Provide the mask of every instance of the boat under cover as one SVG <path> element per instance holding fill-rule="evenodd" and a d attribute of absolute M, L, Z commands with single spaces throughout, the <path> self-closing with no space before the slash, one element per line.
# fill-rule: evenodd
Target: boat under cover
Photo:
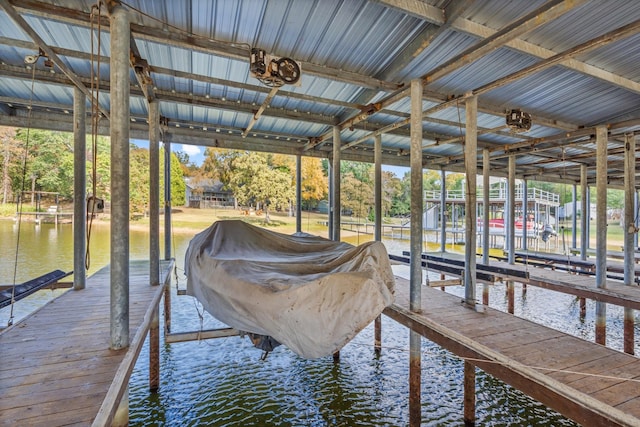
<path fill-rule="evenodd" d="M 385 245 L 380 242 L 370 242 L 357 246 L 305 234 L 287 235 L 260 228 L 238 220 L 225 220 L 216 222 L 192 239 L 186 253 L 187 294 L 196 297 L 208 312 L 222 322 L 243 332 L 270 337 L 304 358 L 318 358 L 337 352 L 393 302 L 395 282 Z"/>

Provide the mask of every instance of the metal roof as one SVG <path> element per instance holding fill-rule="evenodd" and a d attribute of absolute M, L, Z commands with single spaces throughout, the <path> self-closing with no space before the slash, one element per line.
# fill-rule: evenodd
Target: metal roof
<path fill-rule="evenodd" d="M 519 177 L 579 182 L 581 165 L 587 165 L 589 182 L 595 181 L 594 125 L 609 126 L 609 184 L 622 185 L 621 145 L 625 133 L 640 131 L 640 4 L 635 0 L 531 0 L 523 3 L 506 0 L 426 0 L 409 2 L 397 0 L 131 0 L 122 3 L 130 12 L 132 39 L 140 59 L 147 61 L 153 94 L 159 100 L 161 115 L 167 120 L 172 142 L 328 157 L 332 151 L 334 126 L 339 126 L 344 159 L 373 161 L 373 133 L 410 117 L 409 87 L 411 79 L 425 79 L 423 109 L 438 110 L 423 116 L 423 166 L 463 171 L 464 99 L 468 92 L 478 95 L 478 146 L 490 150 L 492 174 L 504 174 L 508 155 L 516 152 Z M 98 19 L 90 19 L 96 3 L 84 0 L 0 0 L 0 125 L 72 130 L 73 84 L 69 73 L 89 89 L 93 75 L 100 68 L 100 104 L 105 113 L 110 110 L 109 83 L 110 44 L 107 2 L 101 2 L 101 35 L 97 33 Z M 270 98 L 270 89 L 249 74 L 249 51 L 255 46 L 276 57 L 289 57 L 302 64 L 300 85 L 284 85 Z M 407 124 L 382 133 L 384 163 L 408 166 L 410 142 Z M 131 74 L 131 137 L 147 138 L 148 103 L 132 68 Z M 505 112 L 515 107 L 531 114 L 534 126 L 525 133 L 513 133 L 505 127 Z M 24 57 L 38 54 L 38 47 L 55 53 L 54 68 L 47 68 L 41 58 L 31 68 Z M 262 115 L 251 125 L 255 112 L 263 106 Z M 457 98 L 458 102 L 440 108 L 441 103 Z M 108 132 L 108 120 L 102 119 L 102 132 Z M 558 54 L 562 60 L 548 62 Z"/>

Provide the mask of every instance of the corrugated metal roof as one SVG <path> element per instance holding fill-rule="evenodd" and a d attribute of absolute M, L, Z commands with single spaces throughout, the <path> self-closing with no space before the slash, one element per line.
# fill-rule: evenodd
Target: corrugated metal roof
<path fill-rule="evenodd" d="M 344 122 L 341 137 L 345 143 L 363 139 L 363 150 L 347 149 L 344 155 L 368 153 L 372 145 L 371 131 L 406 119 L 411 111 L 408 91 L 394 103 L 385 102 L 393 90 L 423 76 L 482 41 L 482 32 L 497 31 L 544 5 L 546 1 L 474 0 L 446 30 L 440 31 L 434 19 L 421 17 L 413 11 L 369 0 L 237 0 L 131 0 L 124 4 L 129 7 L 135 42 L 142 59 L 148 61 L 162 114 L 170 120 L 174 138 L 180 138 L 184 129 L 201 130 L 202 137 L 184 134 L 190 142 L 211 143 L 210 132 L 237 136 L 246 128 L 270 91 L 249 74 L 249 48 L 258 47 L 273 55 L 290 57 L 302 64 L 301 85 L 280 88 L 245 140 L 259 144 L 260 138 L 300 140 L 300 149 L 310 142 L 309 138 L 323 138 L 328 144 L 309 144 L 326 155 L 331 141 L 332 125 Z M 580 55 L 573 62 L 553 66 L 479 95 L 479 144 L 493 148 L 561 135 L 583 127 L 629 120 L 614 132 L 640 131 L 640 34 L 636 33 Z M 640 19 L 640 3 L 632 0 L 614 0 L 606 2 L 588 1 L 520 37 L 530 45 L 499 46 L 471 63 L 460 62 L 456 69 L 426 86 L 423 110 L 514 73 L 572 47 Z M 87 83 L 94 64 L 90 63 L 91 42 L 88 14 L 95 2 L 87 0 L 50 0 L 28 3 L 28 11 L 14 0 L 10 2 L 49 47 L 56 48 L 62 64 Z M 0 73 L 0 119 L 23 107 L 31 96 L 30 72 L 24 65 L 24 57 L 38 52 L 27 34 L 0 9 Z M 425 156 L 458 157 L 461 151 L 460 132 L 464 132 L 465 104 L 464 100 L 430 115 L 424 120 Z M 58 66 L 50 74 L 40 60 L 33 98 L 54 115 L 57 106 L 71 108 L 73 90 Z M 408 125 L 383 135 L 386 160 L 406 164 L 409 145 Z M 505 125 L 504 112 L 516 107 L 532 114 L 533 127 L 523 134 L 510 134 L 506 128 L 490 134 L 484 131 Z M 132 71 L 131 113 L 138 123 L 147 113 L 146 101 L 140 94 Z M 537 162 L 553 171 L 558 166 L 551 162 L 539 162 L 540 156 L 519 151 L 519 164 Z M 110 56 L 108 27 L 101 36 L 101 55 Z M 100 71 L 104 86 L 109 82 L 109 63 L 103 63 Z M 454 4 L 448 0 L 432 0 L 425 2 L 440 9 Z M 345 120 L 364 114 L 358 108 L 364 107 L 366 120 L 355 125 Z M 109 94 L 100 94 L 102 107 L 109 109 Z M 433 146 L 435 139 L 456 141 Z M 579 153 L 592 149 L 581 146 Z M 592 158 L 582 161 L 591 166 Z M 374 113 L 381 106 L 384 112 Z"/>

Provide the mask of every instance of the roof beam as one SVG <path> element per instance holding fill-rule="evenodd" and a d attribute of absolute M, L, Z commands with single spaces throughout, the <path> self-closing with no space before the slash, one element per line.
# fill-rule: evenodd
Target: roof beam
<path fill-rule="evenodd" d="M 0 5 L 16 24 L 21 29 L 29 36 L 55 65 L 66 75 L 68 79 L 86 95 L 93 102 L 97 103 L 91 91 L 82 83 L 77 75 L 64 63 L 60 59 L 56 54 L 44 41 L 37 33 L 11 5 L 8 0 L 0 0 Z M 106 118 L 109 118 L 109 112 L 98 105 L 101 112 Z"/>
<path fill-rule="evenodd" d="M 640 93 L 640 83 L 606 70 L 570 57 L 560 64 L 569 69 L 598 79 L 636 93 Z M 441 25 L 445 23 L 445 18 L 438 18 L 437 13 L 429 8 L 422 8 L 420 4 L 415 5 L 414 3 L 423 3 L 418 0 L 413 1 L 377 0 L 375 1 L 403 11 L 437 25 Z M 451 29 L 481 38 L 489 38 L 496 34 L 497 30 L 465 18 L 457 17 L 451 24 Z M 523 53 L 543 59 L 555 56 L 559 52 L 542 47 L 518 38 L 506 42 L 506 46 Z"/>
<path fill-rule="evenodd" d="M 436 7 L 419 0 L 375 0 L 376 2 L 387 6 L 393 8 L 402 10 L 411 15 L 417 17 L 433 24 L 440 25 L 445 24 L 447 20 L 445 14 L 445 10 Z"/>
<path fill-rule="evenodd" d="M 586 53 L 600 47 L 630 36 L 640 31 L 640 20 L 636 20 L 629 24 L 604 34 L 551 57 L 541 61 L 503 78 L 495 80 L 472 91 L 473 95 L 479 95 L 509 84 L 515 81 L 558 64 L 569 58 Z"/>
<path fill-rule="evenodd" d="M 640 93 L 640 83 L 595 66 L 589 64 L 572 58 L 569 58 L 558 64 L 564 67 L 572 70 L 598 79 L 636 93 Z M 539 46 L 521 39 L 515 39 L 506 43 L 506 46 L 523 53 L 543 59 L 549 58 L 557 54 L 558 52 Z M 496 30 L 467 19 L 458 19 L 453 23 L 452 28 L 465 33 L 479 37 L 489 37 L 495 34 Z"/>
<path fill-rule="evenodd" d="M 585 0 L 551 0 L 539 8 L 518 19 L 490 36 L 480 41 L 422 76 L 423 82 L 427 85 L 471 63 L 504 45 L 508 42 L 558 17 Z M 381 108 L 388 106 L 407 96 L 408 89 L 406 86 L 392 93 L 379 102 Z M 343 129 L 367 118 L 367 114 L 356 114 L 339 125 Z M 329 135 L 323 135 L 323 139 L 327 139 Z"/>
<path fill-rule="evenodd" d="M 142 39 L 162 44 L 229 58 L 249 61 L 250 50 L 249 46 L 245 44 L 230 43 L 212 40 L 208 38 L 170 27 L 163 29 L 131 23 L 131 33 L 138 39 Z M 1 0 L 5 3 L 11 3 L 17 9 L 31 15 L 55 19 L 64 22 L 83 27 L 88 27 L 90 22 L 90 14 L 81 11 L 32 0 Z M 388 82 L 365 75 L 307 62 L 301 62 L 304 72 L 319 77 L 355 85 L 369 87 L 373 89 L 385 91 L 398 89 L 399 84 Z M 103 18 L 102 25 L 109 29 L 109 19 Z"/>
<path fill-rule="evenodd" d="M 551 0 L 539 8 L 520 18 L 486 38 L 485 38 L 434 69 L 422 77 L 426 85 L 437 80 L 503 46 L 508 42 L 516 38 L 557 18 L 587 0 Z"/>
<path fill-rule="evenodd" d="M 472 90 L 461 96 L 444 102 L 423 112 L 423 116 L 454 106 L 464 98 L 471 96 L 478 96 L 495 89 L 506 85 L 540 71 L 544 70 L 561 62 L 566 59 L 576 55 L 582 54 L 594 49 L 608 44 L 633 34 L 640 31 L 640 19 L 636 21 L 600 36 L 590 40 L 531 66 L 527 67 L 509 75 Z M 388 130 L 396 129 L 409 123 L 409 119 L 404 119 L 391 124 L 359 139 L 360 142 Z"/>

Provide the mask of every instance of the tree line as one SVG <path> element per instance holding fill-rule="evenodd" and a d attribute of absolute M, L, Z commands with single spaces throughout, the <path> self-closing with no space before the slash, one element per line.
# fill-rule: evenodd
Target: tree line
<path fill-rule="evenodd" d="M 179 151 L 171 153 L 171 189 L 173 206 L 185 205 L 187 176 L 196 188 L 199 181 L 216 180 L 232 193 L 240 206 L 262 208 L 268 216 L 270 210 L 293 210 L 295 202 L 295 186 L 296 164 L 295 156 L 213 148 L 206 148 L 202 165 L 193 164 L 186 153 Z M 62 199 L 72 200 L 73 195 L 73 135 L 65 132 L 20 129 L 0 127 L 1 200 L 3 204 L 17 201 L 21 192 L 30 190 L 58 193 Z M 343 161 L 341 165 L 341 202 L 343 211 L 358 217 L 373 219 L 374 197 L 374 169 L 372 164 L 366 163 Z M 328 175 L 329 165 L 326 159 L 302 157 L 301 207 L 306 210 L 316 209 L 328 196 Z M 97 137 L 94 154 L 91 142 L 87 144 L 87 192 L 92 193 L 95 185 L 96 196 L 110 201 L 110 145 L 108 137 Z M 149 149 L 130 144 L 130 210 L 133 216 L 147 211 L 149 200 Z M 410 174 L 408 170 L 401 178 L 390 171 L 382 171 L 382 212 L 385 217 L 408 215 L 410 210 Z M 529 182 L 529 188 L 537 188 L 560 195 L 560 204 L 571 202 L 572 192 L 569 185 L 541 182 Z M 441 190 L 441 171 L 425 170 L 423 174 L 424 191 Z M 445 183 L 446 190 L 463 190 L 465 174 L 459 173 L 447 173 Z M 613 208 L 622 207 L 621 191 L 608 191 L 608 206 Z M 164 157 L 161 147 L 160 170 L 164 174 Z M 160 198 L 164 193 L 164 178 L 160 177 Z"/>

